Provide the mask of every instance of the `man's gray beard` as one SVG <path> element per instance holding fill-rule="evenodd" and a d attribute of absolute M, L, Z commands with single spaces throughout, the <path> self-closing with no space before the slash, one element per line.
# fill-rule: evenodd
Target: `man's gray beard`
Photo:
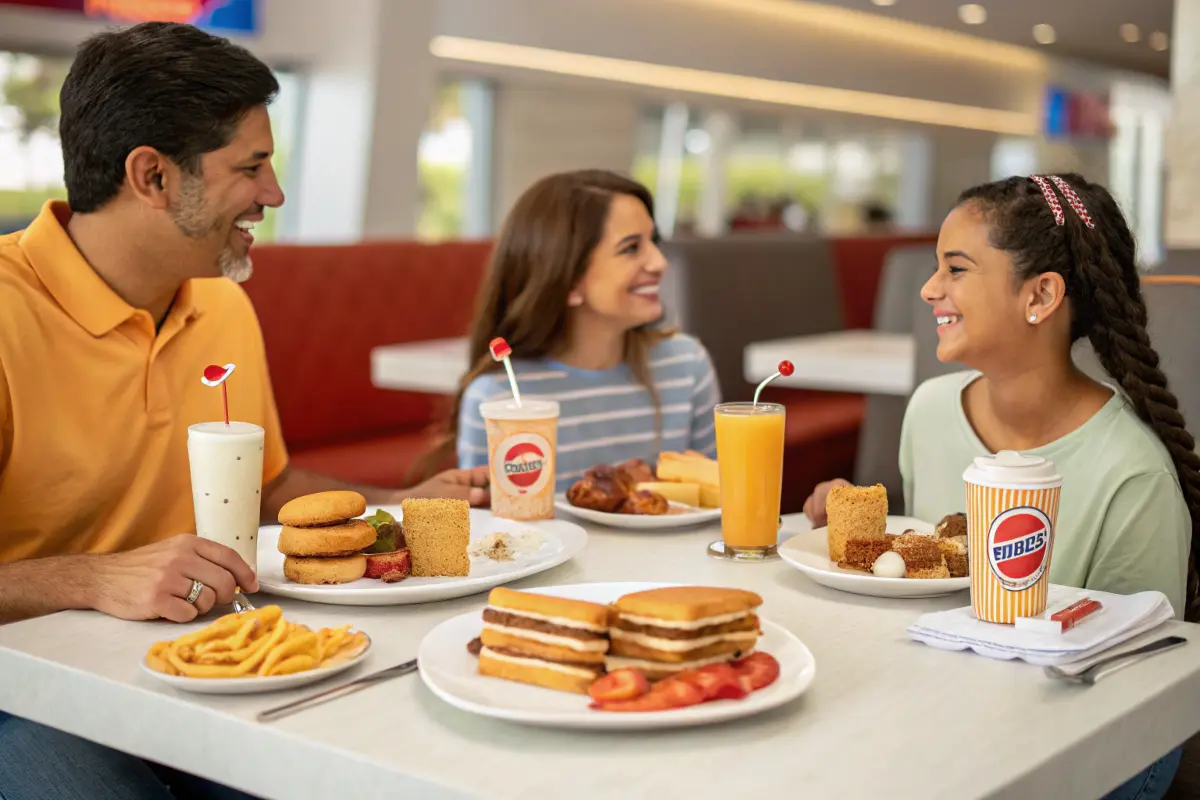
<path fill-rule="evenodd" d="M 218 262 L 222 275 L 237 283 L 243 283 L 251 277 L 253 270 L 251 259 L 248 255 L 238 257 L 232 250 L 227 248 L 220 254 Z"/>

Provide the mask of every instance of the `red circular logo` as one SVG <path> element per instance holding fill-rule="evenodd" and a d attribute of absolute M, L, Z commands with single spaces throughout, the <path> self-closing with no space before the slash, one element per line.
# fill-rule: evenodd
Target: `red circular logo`
<path fill-rule="evenodd" d="M 1009 510 L 997 516 L 990 526 L 988 541 L 988 555 L 990 564 L 996 576 L 1006 588 L 1017 590 L 1026 588 L 1037 582 L 1045 570 L 1048 563 L 1052 540 L 1052 525 L 1046 514 L 1039 509 L 1030 507 L 1022 507 Z"/>
<path fill-rule="evenodd" d="M 504 474 L 513 484 L 521 489 L 527 489 L 537 482 L 542 472 L 545 461 L 545 454 L 536 444 L 526 441 L 515 444 L 505 452 L 503 462 Z"/>

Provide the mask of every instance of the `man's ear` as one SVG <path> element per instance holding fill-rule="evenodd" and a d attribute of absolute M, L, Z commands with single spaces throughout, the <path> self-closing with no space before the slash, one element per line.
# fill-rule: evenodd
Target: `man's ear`
<path fill-rule="evenodd" d="M 131 151 L 127 157 L 125 164 L 126 181 L 132 194 L 138 201 L 155 209 L 165 209 L 168 204 L 168 192 L 175 180 L 178 170 L 170 161 L 154 148 L 147 146 L 141 146 Z"/>

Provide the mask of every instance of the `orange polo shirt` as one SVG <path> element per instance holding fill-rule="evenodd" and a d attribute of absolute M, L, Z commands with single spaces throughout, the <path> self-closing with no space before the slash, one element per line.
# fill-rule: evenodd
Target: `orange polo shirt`
<path fill-rule="evenodd" d="M 222 418 L 221 390 L 200 383 L 205 365 L 235 363 L 237 368 L 228 381 L 230 418 L 255 423 L 265 428 L 264 485 L 281 474 L 287 462 L 257 318 L 245 291 L 228 279 L 195 279 L 183 284 L 159 332 L 147 311 L 132 308 L 106 285 L 79 253 L 63 226 L 71 214 L 64 203 L 51 201 L 27 229 L 0 238 L 0 562 L 64 554 L 124 551 L 194 530 L 186 431 L 191 424 Z"/>

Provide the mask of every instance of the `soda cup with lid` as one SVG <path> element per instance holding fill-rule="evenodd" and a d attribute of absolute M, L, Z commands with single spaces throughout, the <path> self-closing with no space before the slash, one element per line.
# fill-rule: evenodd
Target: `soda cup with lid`
<path fill-rule="evenodd" d="M 1042 614 L 1046 610 L 1050 569 L 1062 481 L 1053 462 L 1041 457 L 1002 450 L 994 455 L 978 457 L 965 469 L 971 597 L 974 614 L 982 621 L 1010 624 L 1017 618 Z"/>
<path fill-rule="evenodd" d="M 480 411 L 486 427 L 489 455 L 492 514 L 498 517 L 522 521 L 554 518 L 555 481 L 555 458 L 559 405 L 556 401 L 528 398 L 523 401 L 514 400 L 496 400 L 481 404 Z"/>

